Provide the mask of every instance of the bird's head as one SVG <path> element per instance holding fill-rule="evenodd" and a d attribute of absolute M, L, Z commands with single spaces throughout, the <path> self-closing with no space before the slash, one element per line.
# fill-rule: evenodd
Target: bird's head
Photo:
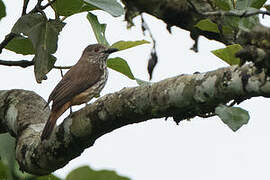
<path fill-rule="evenodd" d="M 97 57 L 97 58 L 99 57 L 103 59 L 102 57 L 105 57 L 105 59 L 112 53 L 118 51 L 118 49 L 114 48 L 106 47 L 105 45 L 99 44 L 94 44 L 87 46 L 83 52 L 83 55 L 85 55 L 89 57 Z"/>

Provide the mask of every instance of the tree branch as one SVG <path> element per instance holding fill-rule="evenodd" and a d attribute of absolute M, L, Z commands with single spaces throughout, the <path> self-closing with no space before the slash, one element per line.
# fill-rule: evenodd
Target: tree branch
<path fill-rule="evenodd" d="M 244 18 L 242 17 L 248 17 L 261 14 L 264 15 L 270 15 L 270 12 L 269 11 L 255 10 L 256 11 L 252 10 L 253 11 L 247 10 L 245 10 L 240 12 L 234 11 L 220 11 L 206 12 L 202 13 L 202 15 L 209 16 L 231 16 Z"/>
<path fill-rule="evenodd" d="M 16 37 L 16 34 L 11 32 L 10 34 L 9 32 L 9 34 L 5 36 L 5 38 L 0 44 L 0 54 L 1 54 L 4 47 L 15 37 Z"/>
<path fill-rule="evenodd" d="M 22 13 L 21 17 L 22 16 L 26 14 L 26 13 L 29 1 L 30 0 L 24 0 L 23 8 Z"/>
<path fill-rule="evenodd" d="M 54 66 L 55 69 L 69 69 L 73 66 Z"/>
<path fill-rule="evenodd" d="M 239 99 L 247 99 L 251 97 L 261 96 L 270 97 L 270 81 L 263 72 L 259 73 L 253 65 L 246 65 L 242 67 L 235 67 L 222 68 L 208 73 L 188 75 L 182 75 L 164 80 L 150 85 L 144 85 L 132 88 L 125 88 L 118 92 L 106 95 L 100 98 L 93 103 L 67 117 L 62 124 L 55 128 L 51 137 L 48 141 L 40 142 L 40 134 L 49 115 L 49 109 L 43 110 L 46 103 L 42 98 L 32 92 L 20 90 L 0 91 L 0 121 L 1 127 L 6 127 L 6 129 L 17 137 L 16 156 L 22 170 L 39 175 L 47 174 L 65 165 L 72 159 L 80 155 L 85 148 L 92 146 L 97 138 L 116 129 L 126 125 L 141 122 L 155 118 L 168 117 L 173 117 L 179 120 L 189 119 L 196 116 L 201 116 L 211 114 L 217 105 L 227 103 L 232 100 Z"/>
<path fill-rule="evenodd" d="M 0 65 L 9 66 L 18 66 L 23 68 L 27 68 L 26 67 L 34 65 L 34 62 L 32 61 L 24 60 L 16 61 L 12 61 L 0 60 Z"/>
<path fill-rule="evenodd" d="M 33 13 L 41 11 L 45 9 L 49 6 L 53 4 L 53 3 L 57 1 L 55 0 L 51 0 L 53 1 L 49 1 L 46 5 L 42 6 L 41 3 L 41 1 L 38 1 L 37 5 L 28 13 Z"/>
<path fill-rule="evenodd" d="M 34 61 L 23 60 L 17 61 L 12 61 L 0 60 L 0 65 L 9 66 L 18 66 L 24 68 L 34 65 Z M 73 66 L 55 66 L 52 68 L 59 69 L 69 69 Z"/>

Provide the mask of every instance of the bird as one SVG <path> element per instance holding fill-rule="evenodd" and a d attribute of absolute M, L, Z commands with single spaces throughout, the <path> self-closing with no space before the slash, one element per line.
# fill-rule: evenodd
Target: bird
<path fill-rule="evenodd" d="M 108 72 L 107 68 L 106 61 L 109 55 L 114 52 L 119 50 L 115 48 L 111 48 L 101 44 L 93 44 L 86 47 L 83 52 L 82 55 L 77 63 L 69 69 L 69 70 L 63 77 L 53 90 L 49 96 L 48 101 L 45 107 L 47 107 L 52 100 L 52 108 L 48 119 L 42 132 L 41 137 L 41 141 L 49 138 L 52 132 L 58 118 L 69 108 L 74 105 L 78 105 L 89 102 L 93 97 L 98 97 L 100 92 L 104 87 L 108 77 Z"/>

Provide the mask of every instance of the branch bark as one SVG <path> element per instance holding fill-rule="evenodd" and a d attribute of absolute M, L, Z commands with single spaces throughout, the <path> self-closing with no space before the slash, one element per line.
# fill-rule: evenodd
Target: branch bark
<path fill-rule="evenodd" d="M 22 170 L 37 175 L 44 175 L 62 167 L 72 159 L 80 155 L 84 149 L 93 145 L 96 139 L 105 134 L 126 125 L 141 122 L 155 118 L 168 117 L 173 117 L 177 121 L 191 118 L 196 116 L 213 112 L 218 104 L 224 104 L 232 100 L 244 100 L 253 97 L 259 96 L 270 97 L 270 81 L 263 72 L 258 73 L 257 69 L 252 65 L 246 65 L 241 67 L 236 66 L 219 69 L 215 71 L 190 75 L 182 75 L 164 80 L 150 85 L 144 85 L 132 88 L 125 88 L 118 92 L 106 95 L 100 98 L 93 103 L 67 117 L 62 124 L 55 128 L 51 137 L 48 141 L 40 142 L 40 134 L 47 119 L 49 114 L 49 109 L 43 110 L 46 102 L 35 93 L 23 90 L 18 90 L 0 91 L 0 126 L 1 133 L 8 131 L 17 138 L 16 157 Z"/>

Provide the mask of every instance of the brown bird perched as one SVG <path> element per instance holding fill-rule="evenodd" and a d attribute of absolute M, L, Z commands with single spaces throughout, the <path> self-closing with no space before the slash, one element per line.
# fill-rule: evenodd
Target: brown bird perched
<path fill-rule="evenodd" d="M 104 88 L 108 76 L 108 72 L 106 64 L 106 61 L 109 55 L 110 54 L 117 51 L 119 49 L 111 48 L 107 48 L 106 46 L 99 44 L 93 44 L 85 48 L 81 57 L 77 63 L 65 74 L 60 82 L 59 82 L 50 95 L 46 106 L 48 106 L 51 101 L 53 101 L 52 108 L 49 118 L 44 128 L 41 136 L 41 140 L 48 139 L 55 125 L 57 120 L 67 109 L 73 105 L 79 105 L 85 103 L 89 101 L 94 97 L 99 95 L 100 91 Z"/>

